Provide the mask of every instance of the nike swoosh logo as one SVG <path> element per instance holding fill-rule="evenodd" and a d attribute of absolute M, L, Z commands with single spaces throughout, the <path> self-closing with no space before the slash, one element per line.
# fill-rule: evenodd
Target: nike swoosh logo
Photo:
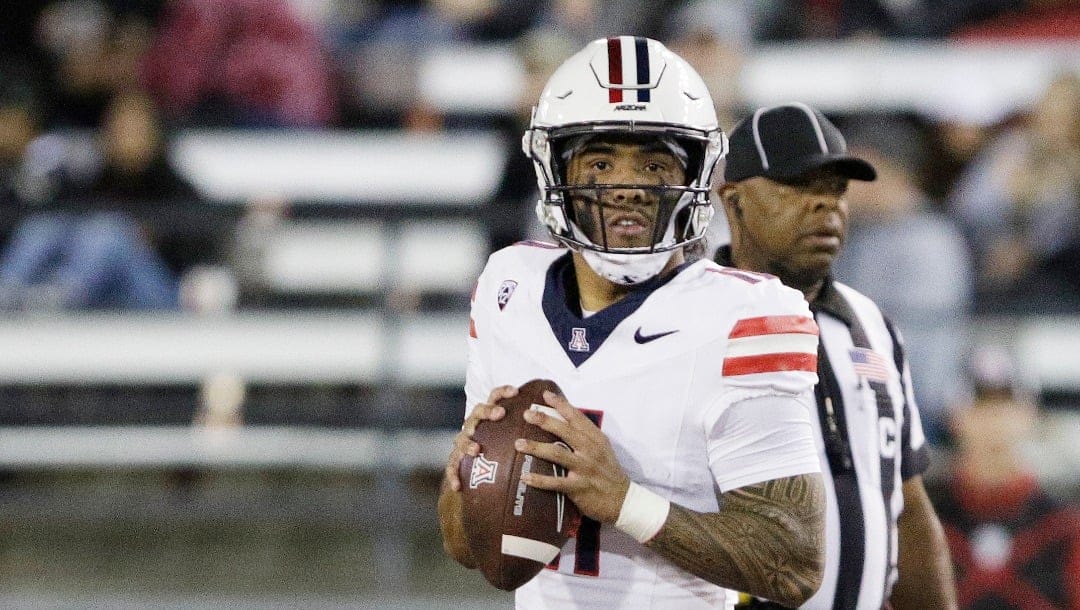
<path fill-rule="evenodd" d="M 678 330 L 669 331 L 648 335 L 643 335 L 640 326 L 635 333 L 634 340 L 639 344 L 644 344 L 678 332 Z"/>

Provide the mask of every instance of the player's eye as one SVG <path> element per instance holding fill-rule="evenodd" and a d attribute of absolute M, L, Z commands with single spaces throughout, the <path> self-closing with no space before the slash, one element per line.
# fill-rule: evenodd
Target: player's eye
<path fill-rule="evenodd" d="M 645 167 L 646 171 L 652 173 L 656 173 L 663 172 L 667 169 L 663 164 L 656 162 L 648 162 Z"/>
<path fill-rule="evenodd" d="M 591 163 L 590 167 L 595 170 L 600 171 L 606 171 L 611 169 L 611 165 L 608 161 L 604 160 L 596 160 Z"/>

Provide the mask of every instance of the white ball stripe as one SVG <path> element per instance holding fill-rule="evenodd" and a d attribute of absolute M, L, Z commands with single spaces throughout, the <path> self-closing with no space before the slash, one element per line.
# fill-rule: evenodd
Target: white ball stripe
<path fill-rule="evenodd" d="M 532 404 L 530 410 L 538 411 L 557 420 L 565 422 L 565 418 L 554 408 L 546 405 Z"/>
<path fill-rule="evenodd" d="M 502 537 L 501 549 L 503 554 L 532 560 L 545 564 L 549 563 L 560 551 L 559 547 L 536 540 L 505 534 Z"/>
<path fill-rule="evenodd" d="M 818 335 L 799 333 L 783 333 L 779 334 L 760 335 L 737 338 L 730 340 L 726 358 L 782 353 L 802 353 L 817 354 Z"/>

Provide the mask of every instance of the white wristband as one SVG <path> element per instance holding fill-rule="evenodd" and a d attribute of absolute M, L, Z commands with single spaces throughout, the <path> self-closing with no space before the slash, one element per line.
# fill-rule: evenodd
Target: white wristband
<path fill-rule="evenodd" d="M 670 502 L 657 494 L 631 481 L 622 506 L 615 527 L 644 544 L 653 538 L 660 530 L 666 521 L 670 508 Z"/>

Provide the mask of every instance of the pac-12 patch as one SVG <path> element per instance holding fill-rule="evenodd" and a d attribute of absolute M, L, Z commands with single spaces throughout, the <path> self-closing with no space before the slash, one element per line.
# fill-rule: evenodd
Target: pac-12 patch
<path fill-rule="evenodd" d="M 503 310 L 513 294 L 518 284 L 515 280 L 504 280 L 500 286 L 497 295 L 497 302 L 500 310 Z"/>

